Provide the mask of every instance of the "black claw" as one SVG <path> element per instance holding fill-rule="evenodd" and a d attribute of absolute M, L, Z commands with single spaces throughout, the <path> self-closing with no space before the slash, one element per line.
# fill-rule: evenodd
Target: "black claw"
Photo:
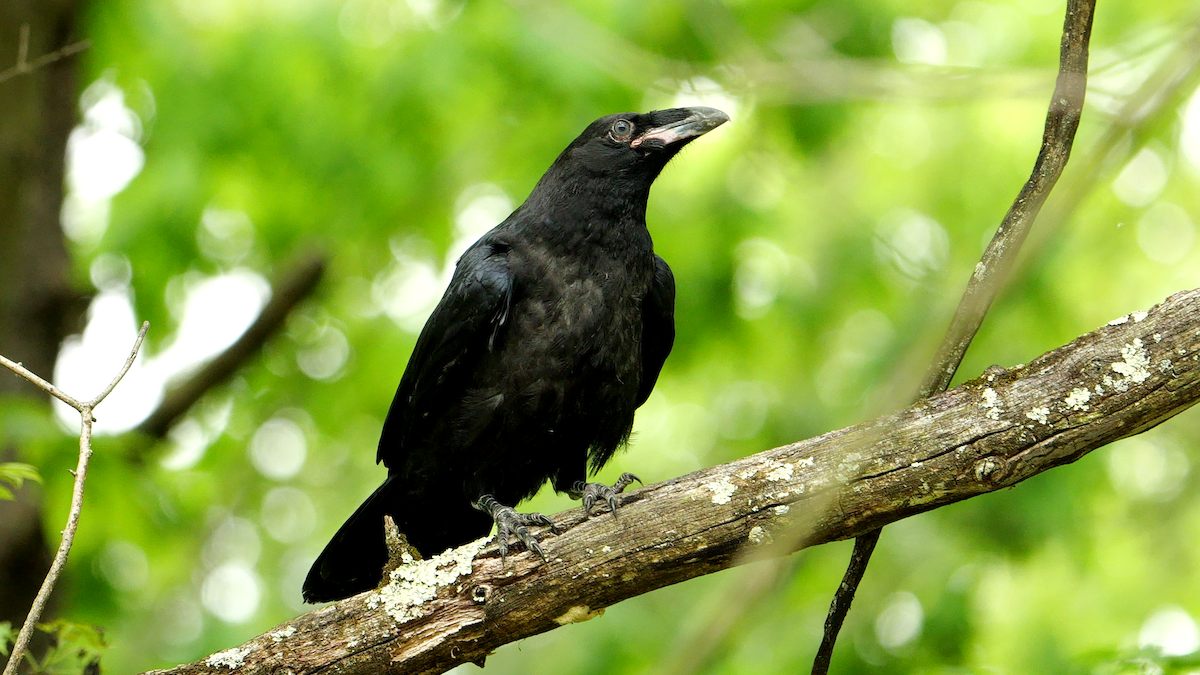
<path fill-rule="evenodd" d="M 535 538 L 527 529 L 526 525 L 542 525 L 554 527 L 550 518 L 540 513 L 520 513 L 511 507 L 502 505 L 490 495 L 484 495 L 472 505 L 477 509 L 490 515 L 497 527 L 498 546 L 503 564 L 506 560 L 510 538 L 515 536 L 528 550 L 537 554 L 544 562 L 548 562 L 548 557 Z"/>
<path fill-rule="evenodd" d="M 635 481 L 640 485 L 644 485 L 644 484 L 639 477 L 632 473 L 626 472 L 621 475 L 613 487 L 614 490 L 619 493 L 621 492 Z"/>
<path fill-rule="evenodd" d="M 618 499 L 617 495 L 621 494 L 625 489 L 635 481 L 641 484 L 642 482 L 637 476 L 631 473 L 623 473 L 612 487 L 598 483 L 590 483 L 576 482 L 572 488 L 572 492 L 582 500 L 585 513 L 590 517 L 594 506 L 599 499 L 603 499 L 608 506 L 613 516 L 617 516 Z"/>

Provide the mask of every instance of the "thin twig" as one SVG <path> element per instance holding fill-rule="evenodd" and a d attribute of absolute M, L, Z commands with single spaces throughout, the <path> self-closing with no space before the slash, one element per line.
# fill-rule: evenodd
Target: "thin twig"
<path fill-rule="evenodd" d="M 1067 163 L 1081 116 L 1086 86 L 1088 50 L 1095 0 L 1069 0 L 1061 48 L 1060 72 L 1047 116 L 1042 145 L 1031 175 L 1016 198 L 972 274 L 946 336 L 916 397 L 923 398 L 946 389 L 993 300 L 1007 279 L 1021 245 L 1032 227 L 1038 213 Z"/>
<path fill-rule="evenodd" d="M 20 26 L 18 53 L 17 68 L 23 68 L 26 66 L 30 33 L 30 26 L 27 22 Z"/>
<path fill-rule="evenodd" d="M 1032 172 L 999 226 L 970 279 L 942 343 L 916 395 L 917 401 L 946 390 L 998 292 L 1004 285 L 1016 262 L 1020 248 L 1068 161 L 1081 117 L 1086 89 L 1089 45 L 1096 0 L 1068 0 L 1061 41 L 1059 74 L 1047 115 L 1041 148 Z M 828 671 L 836 640 L 881 533 L 880 528 L 857 537 L 849 565 L 831 603 L 824 628 L 822 641 L 814 660 L 812 675 L 825 675 Z"/>
<path fill-rule="evenodd" d="M 90 40 L 83 40 L 66 46 L 58 50 L 46 54 L 32 61 L 28 61 L 28 52 L 30 37 L 30 24 L 22 24 L 20 29 L 17 61 L 14 66 L 0 73 L 0 84 L 18 75 L 27 74 L 51 63 L 90 48 L 91 44 Z"/>
<path fill-rule="evenodd" d="M 19 376 L 27 380 L 78 411 L 82 411 L 85 404 L 58 389 L 52 384 L 28 370 L 19 362 L 12 361 L 0 354 L 0 364 L 6 367 Z"/>
<path fill-rule="evenodd" d="M 94 419 L 92 411 L 113 389 L 129 370 L 139 351 L 150 324 L 144 321 L 129 355 L 120 371 L 109 385 L 96 397 L 85 403 L 80 403 L 64 395 L 51 385 L 19 365 L 0 357 L 6 366 L 76 408 L 81 416 L 80 451 L 74 481 L 72 501 L 67 523 L 62 535 L 62 540 L 50 568 L 16 639 L 3 675 L 15 675 L 33 632 L 66 561 L 76 533 L 81 512 L 87 471 L 92 452 L 91 441 Z"/>
<path fill-rule="evenodd" d="M 149 326 L 149 321 L 143 322 L 143 324 L 129 355 L 120 371 L 109 384 L 109 385 L 87 404 L 89 408 L 94 408 L 108 396 L 115 387 L 127 373 L 135 360 Z"/>

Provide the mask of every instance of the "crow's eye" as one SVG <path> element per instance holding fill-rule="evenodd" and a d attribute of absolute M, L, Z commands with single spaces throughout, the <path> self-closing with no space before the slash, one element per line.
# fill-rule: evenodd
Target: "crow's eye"
<path fill-rule="evenodd" d="M 624 141 L 629 139 L 634 130 L 634 126 L 630 121 L 623 119 L 619 119 L 612 124 L 610 133 L 614 140 Z"/>

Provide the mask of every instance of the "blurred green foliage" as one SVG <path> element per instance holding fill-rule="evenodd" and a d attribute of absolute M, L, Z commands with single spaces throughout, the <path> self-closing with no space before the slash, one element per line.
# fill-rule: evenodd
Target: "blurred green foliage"
<path fill-rule="evenodd" d="M 84 515 L 63 588 L 60 616 L 106 627 L 106 671 L 131 672 L 192 660 L 239 643 L 300 612 L 299 581 L 328 536 L 384 476 L 374 461 L 377 434 L 449 251 L 477 221 L 520 202 L 555 156 L 589 121 L 603 114 L 697 101 L 725 109 L 734 121 L 693 145 L 667 169 L 652 193 L 648 217 L 658 252 L 673 266 L 678 282 L 678 341 L 654 395 L 639 413 L 633 443 L 602 474 L 606 481 L 629 469 L 652 482 L 844 426 L 905 404 L 984 245 L 1033 165 L 1056 64 L 1063 6 L 1048 0 L 722 0 L 307 0 L 111 0 L 88 5 L 86 79 L 120 91 L 141 125 L 129 134 L 146 153 L 142 172 L 73 238 L 79 285 L 102 284 L 114 260 L 128 261 L 129 284 L 118 289 L 153 326 L 145 355 L 162 353 L 180 325 L 186 290 L 206 277 L 244 268 L 271 277 L 300 249 L 316 245 L 328 252 L 332 268 L 321 290 L 233 383 L 210 393 L 171 440 L 157 445 L 126 435 L 97 438 Z M 1180 672 L 1178 650 L 1200 647 L 1194 617 L 1200 616 L 1200 489 L 1190 467 L 1198 456 L 1196 413 L 1008 490 L 913 518 L 886 530 L 833 661 L 837 673 Z M 1019 275 L 997 301 L 961 370 L 960 380 L 994 364 L 1020 364 L 1122 314 L 1148 308 L 1175 290 L 1200 286 L 1200 246 L 1194 246 L 1200 172 L 1186 156 L 1190 119 L 1183 108 L 1167 107 L 1119 150 L 1120 178 L 1074 162 L 1063 183 L 1088 187 L 1088 198 L 1063 222 L 1041 222 Z M 721 611 L 719 590 L 754 566 L 669 587 L 611 608 L 604 617 L 510 645 L 489 659 L 487 673 L 655 673 L 667 669 L 682 643 Z M 850 547 L 840 543 L 801 553 L 780 588 L 735 624 L 706 673 L 791 673 L 807 668 Z M 1120 103 L 1188 30 L 1195 8 L 1187 1 L 1100 3 L 1094 29 L 1091 88 L 1076 158 L 1112 123 Z M 18 435 L 45 479 L 46 530 L 55 542 L 69 503 L 75 440 L 43 415 L 4 404 L 2 433 Z M 281 434 L 301 450 L 298 470 L 278 473 L 255 458 L 255 439 Z M 573 505 L 565 497 L 542 493 L 530 506 L 550 513 Z"/>
<path fill-rule="evenodd" d="M 42 483 L 42 479 L 36 468 L 28 464 L 15 462 L 0 463 L 0 499 L 9 500 L 15 498 L 11 489 L 20 489 L 26 480 Z"/>
<path fill-rule="evenodd" d="M 38 624 L 37 630 L 49 636 L 51 646 L 38 656 L 26 651 L 24 658 L 26 669 L 22 671 L 34 675 L 90 675 L 99 673 L 100 660 L 107 647 L 103 630 L 93 626 L 75 623 L 62 619 L 58 619 L 48 623 Z M 17 632 L 9 622 L 0 622 L 0 655 L 9 656 Z"/>

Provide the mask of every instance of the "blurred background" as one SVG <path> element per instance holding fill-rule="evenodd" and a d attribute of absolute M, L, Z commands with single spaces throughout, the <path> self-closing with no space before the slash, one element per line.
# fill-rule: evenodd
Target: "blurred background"
<path fill-rule="evenodd" d="M 123 361 L 142 319 L 153 324 L 140 360 L 101 408 L 83 522 L 52 612 L 106 630 L 105 672 L 123 673 L 173 665 L 233 646 L 302 611 L 300 581 L 329 536 L 385 475 L 373 462 L 378 431 L 415 339 L 462 249 L 518 205 L 559 151 L 597 116 L 695 103 L 722 108 L 734 120 L 685 150 L 654 186 L 648 216 L 657 250 L 676 270 L 678 339 L 654 394 L 638 414 L 633 442 L 600 476 L 609 482 L 626 470 L 653 482 L 864 420 L 907 404 L 976 260 L 1034 163 L 1056 68 L 1064 5 L 1055 0 L 77 0 L 7 0 L 0 9 L 0 72 L 15 63 L 21 23 L 31 25 L 30 58 L 88 38 L 88 51 L 0 84 L 0 351 L 82 398 L 95 394 Z M 1196 411 L 1010 489 L 915 517 L 886 529 L 834 658 L 834 673 L 1149 672 L 1187 668 L 1200 645 L 1200 482 L 1190 468 L 1200 456 Z M 1017 275 L 992 309 L 957 379 L 1028 361 L 1108 321 L 1200 284 L 1200 109 L 1196 4 L 1180 0 L 1100 2 L 1094 28 L 1088 100 L 1072 161 L 1030 240 Z M 760 571 L 751 565 L 660 590 L 611 608 L 605 616 L 504 647 L 488 660 L 487 673 L 661 673 L 677 666 L 682 646 L 723 616 L 722 591 Z M 79 417 L 8 376 L 0 376 L 0 460 L 30 462 L 45 480 L 0 503 L 0 620 L 22 620 L 68 510 Z M 798 553 L 766 599 L 747 607 L 696 673 L 792 673 L 808 668 L 851 546 L 845 542 Z M 277 301 L 286 317 L 222 381 L 196 375 Z M 199 400 L 164 418 L 164 404 L 184 382 L 199 386 Z M 551 513 L 574 505 L 566 497 L 542 493 L 528 507 Z M 326 273 L 311 295 L 296 279 L 311 275 L 323 259 Z"/>

